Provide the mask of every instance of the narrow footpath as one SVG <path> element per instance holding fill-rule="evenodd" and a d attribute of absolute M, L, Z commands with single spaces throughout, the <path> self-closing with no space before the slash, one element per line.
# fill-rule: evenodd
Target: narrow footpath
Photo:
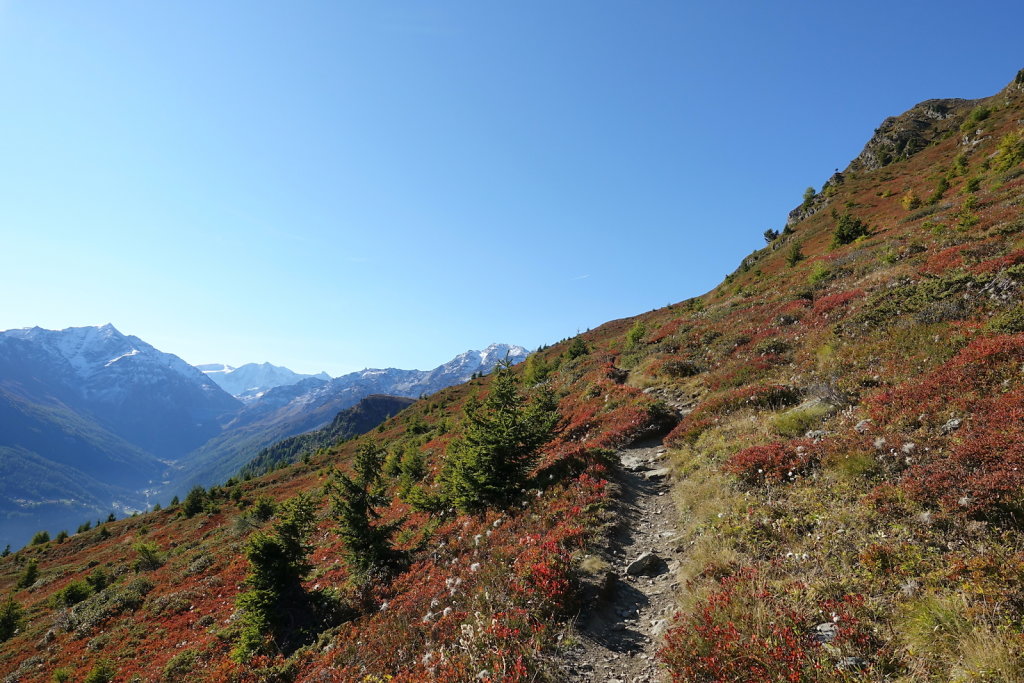
<path fill-rule="evenodd" d="M 631 683 L 660 682 L 668 679 L 656 658 L 662 636 L 670 625 L 675 609 L 674 595 L 678 588 L 675 578 L 678 561 L 677 513 L 669 491 L 669 473 L 666 450 L 659 439 L 634 444 L 617 452 L 621 464 L 616 480 L 621 490 L 615 511 L 617 520 L 605 558 L 610 565 L 598 595 L 579 616 L 564 668 L 566 680 L 572 683 Z"/>

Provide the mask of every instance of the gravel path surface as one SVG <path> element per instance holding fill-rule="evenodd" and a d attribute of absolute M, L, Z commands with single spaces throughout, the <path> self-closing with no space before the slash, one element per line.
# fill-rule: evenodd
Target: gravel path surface
<path fill-rule="evenodd" d="M 618 455 L 621 466 L 617 479 L 621 490 L 616 510 L 618 517 L 606 558 L 611 564 L 599 595 L 580 615 L 576 624 L 575 641 L 568 650 L 565 668 L 566 680 L 572 683 L 633 683 L 660 682 L 668 679 L 655 658 L 661 637 L 670 624 L 675 608 L 673 596 L 678 587 L 674 579 L 678 565 L 677 514 L 669 492 L 669 472 L 665 447 L 658 441 L 648 441 L 620 450 Z"/>

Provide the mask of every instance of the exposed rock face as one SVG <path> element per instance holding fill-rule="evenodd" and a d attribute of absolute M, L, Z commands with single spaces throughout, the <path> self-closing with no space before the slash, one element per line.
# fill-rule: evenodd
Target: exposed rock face
<path fill-rule="evenodd" d="M 1019 93 L 1024 93 L 1024 69 L 1021 69 L 1016 75 L 1013 81 L 1009 83 L 1005 90 L 1010 93 L 1016 92 Z"/>
<path fill-rule="evenodd" d="M 900 115 L 886 118 L 876 130 L 861 152 L 849 165 L 845 172 L 835 172 L 823 186 L 821 191 L 808 202 L 793 209 L 787 217 L 787 226 L 793 226 L 828 206 L 831 193 L 825 190 L 843 184 L 846 173 L 873 170 L 910 157 L 951 132 L 957 131 L 962 120 L 981 100 L 951 98 L 925 100 Z M 1016 88 L 1024 90 L 1024 69 L 1007 87 L 1005 91 L 1010 92 Z"/>
<path fill-rule="evenodd" d="M 849 169 L 855 171 L 877 169 L 899 160 L 909 158 L 950 131 L 956 130 L 963 116 L 977 104 L 977 100 L 955 99 L 933 99 L 922 102 L 902 114 L 885 119 L 865 146 L 862 152 L 851 163 Z"/>

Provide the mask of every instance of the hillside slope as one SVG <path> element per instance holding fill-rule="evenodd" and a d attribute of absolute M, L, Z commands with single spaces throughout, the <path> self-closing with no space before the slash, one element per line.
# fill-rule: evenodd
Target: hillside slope
<path fill-rule="evenodd" d="M 915 140 L 846 169 L 792 215 L 784 231 L 748 257 L 719 287 L 700 297 L 606 325 L 532 355 L 524 364 L 417 401 L 375 432 L 263 477 L 214 489 L 180 505 L 26 549 L 0 561 L 0 590 L 24 608 L 24 621 L 3 647 L 0 671 L 17 680 L 48 680 L 62 669 L 124 679 L 483 681 L 564 681 L 600 663 L 579 660 L 580 641 L 614 643 L 620 658 L 647 656 L 646 642 L 573 627 L 573 618 L 617 601 L 645 576 L 626 578 L 622 553 L 640 520 L 617 512 L 674 508 L 672 579 L 642 594 L 669 591 L 679 613 L 662 629 L 660 676 L 682 681 L 1021 680 L 1024 676 L 1024 544 L 1019 527 L 1024 493 L 1024 70 L 1006 89 L 986 100 L 957 103 L 922 128 L 913 109 L 880 131 L 914 130 Z M 659 506 L 631 505 L 632 487 L 615 453 L 653 438 L 665 442 L 671 489 Z M 557 401 L 558 429 L 534 453 L 552 409 L 547 392 Z M 511 473 L 505 488 L 488 477 L 487 466 Z M 631 629 L 634 611 L 607 629 Z M 511 463 L 530 465 L 526 479 Z"/>
<path fill-rule="evenodd" d="M 308 458 L 320 450 L 369 431 L 414 403 L 411 398 L 375 394 L 362 399 L 355 406 L 338 412 L 329 424 L 320 429 L 284 439 L 262 450 L 243 467 L 240 474 L 245 477 L 260 475 L 304 458 Z"/>

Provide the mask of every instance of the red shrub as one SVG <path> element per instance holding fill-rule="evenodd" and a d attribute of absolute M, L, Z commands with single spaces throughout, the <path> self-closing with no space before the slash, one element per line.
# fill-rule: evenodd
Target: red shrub
<path fill-rule="evenodd" d="M 971 243 L 951 247 L 938 252 L 930 256 L 920 270 L 924 274 L 942 275 L 956 268 L 963 266 L 964 260 L 964 252 L 972 247 Z"/>
<path fill-rule="evenodd" d="M 1012 518 L 1024 511 L 1024 390 L 1018 390 L 989 400 L 975 407 L 975 417 L 950 452 L 937 458 L 927 460 L 908 471 L 902 486 L 915 498 L 923 502 L 937 503 L 946 510 L 988 518 Z"/>
<path fill-rule="evenodd" d="M 691 419 L 688 415 L 665 436 L 665 443 L 673 447 L 679 447 L 686 444 L 695 442 L 699 436 L 717 422 L 717 418 L 708 416 L 698 419 Z"/>
<path fill-rule="evenodd" d="M 1024 361 L 1024 334 L 978 338 L 974 340 L 954 357 L 937 369 L 922 378 L 915 378 L 892 389 L 878 393 L 869 400 L 870 415 L 880 424 L 898 426 L 923 414 L 939 423 L 922 425 L 937 428 L 953 413 L 971 412 L 975 403 L 989 397 L 995 392 L 1007 390 L 1019 385 L 1021 377 L 1019 370 Z"/>
<path fill-rule="evenodd" d="M 820 298 L 814 303 L 813 310 L 814 314 L 820 316 L 826 316 L 834 310 L 856 299 L 863 297 L 866 292 L 862 289 L 854 289 Z"/>
<path fill-rule="evenodd" d="M 796 477 L 807 473 L 820 461 L 819 446 L 810 440 L 798 440 L 784 443 L 777 442 L 772 444 L 748 447 L 731 456 L 723 466 L 723 469 L 737 476 L 746 483 L 753 485 L 771 482 L 779 483 L 793 481 Z"/>
<path fill-rule="evenodd" d="M 827 618 L 836 624 L 835 636 L 829 644 L 829 650 L 866 655 L 873 642 L 854 614 L 862 608 L 863 598 L 859 596 L 845 596 L 840 600 L 807 604 L 804 588 L 800 583 L 790 583 L 770 591 L 756 568 L 748 567 L 721 581 L 721 588 L 698 605 L 692 614 L 677 617 L 675 627 L 669 631 L 659 656 L 666 665 L 674 681 L 768 683 L 830 680 L 833 671 L 837 680 L 845 680 L 814 635 L 815 622 Z"/>
<path fill-rule="evenodd" d="M 986 261 L 977 264 L 970 269 L 973 274 L 987 274 L 994 273 L 1017 264 L 1024 263 L 1024 250 L 1016 250 L 1009 254 Z"/>
<path fill-rule="evenodd" d="M 679 331 L 680 328 L 684 322 L 684 319 L 680 318 L 679 319 L 671 320 L 664 324 L 649 337 L 649 343 L 657 343 Z"/>

